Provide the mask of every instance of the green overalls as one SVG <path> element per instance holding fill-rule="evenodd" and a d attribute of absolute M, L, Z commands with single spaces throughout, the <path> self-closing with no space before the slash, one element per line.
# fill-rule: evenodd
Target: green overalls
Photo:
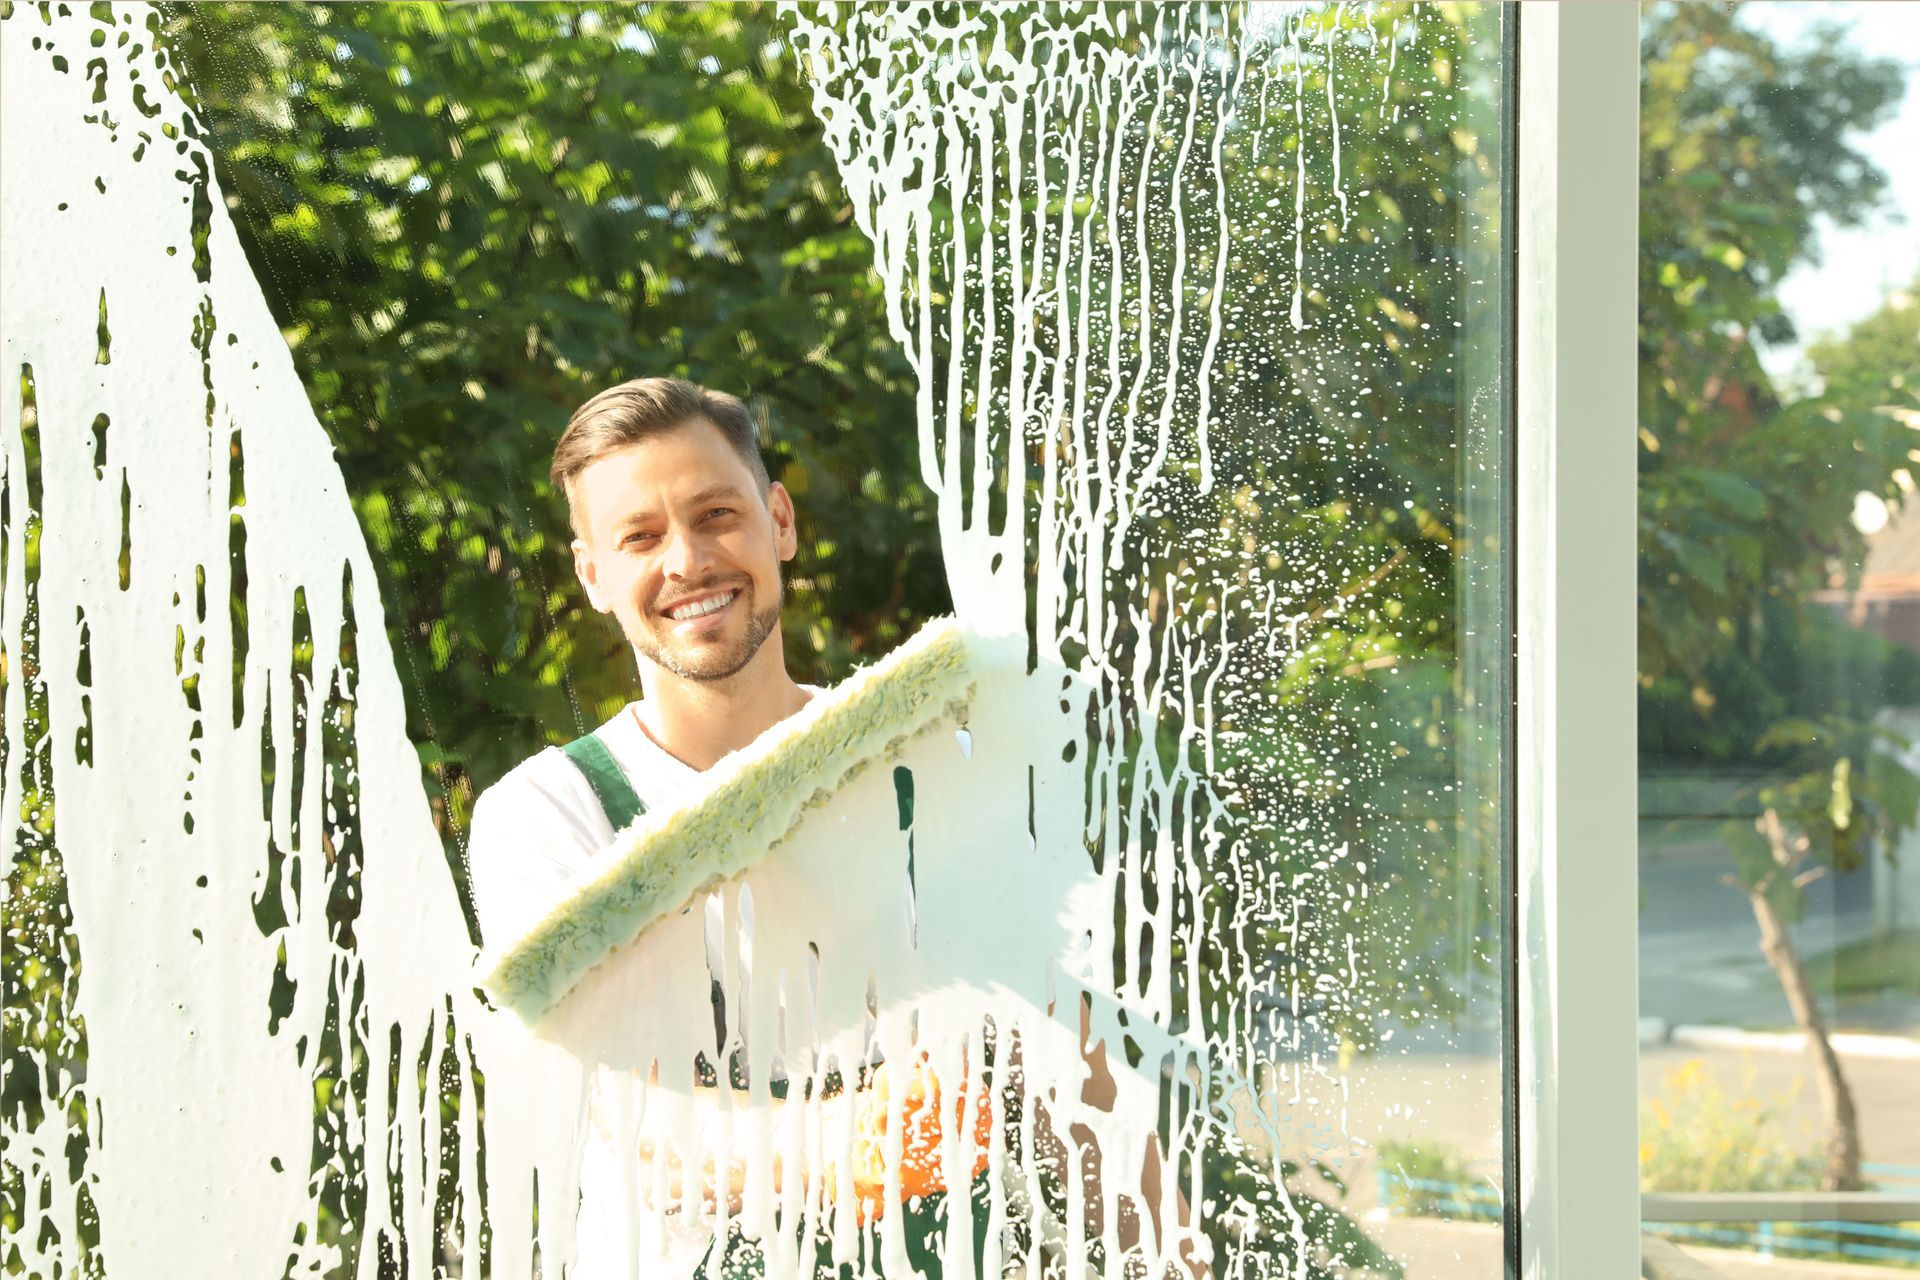
<path fill-rule="evenodd" d="M 615 833 L 622 831 L 647 810 L 602 738 L 591 732 L 561 748 L 587 779 Z M 944 1236 L 944 1193 L 937 1192 L 904 1206 L 906 1242 L 910 1263 L 921 1275 L 933 1280 L 941 1275 L 939 1256 Z M 718 1259 L 713 1246 L 694 1273 L 697 1280 L 749 1280 L 764 1275 L 764 1260 L 757 1242 L 746 1239 L 734 1224 Z M 972 1183 L 975 1263 L 983 1256 L 989 1205 L 985 1173 Z M 836 1277 L 829 1239 L 822 1233 L 816 1242 L 816 1277 Z M 854 1273 L 850 1265 L 838 1269 L 838 1276 L 851 1277 Z M 876 1267 L 869 1274 L 880 1274 Z"/>

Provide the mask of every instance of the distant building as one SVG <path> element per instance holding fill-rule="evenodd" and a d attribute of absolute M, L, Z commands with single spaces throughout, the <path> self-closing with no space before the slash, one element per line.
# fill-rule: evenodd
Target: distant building
<path fill-rule="evenodd" d="M 1813 599 L 1842 609 L 1849 623 L 1911 650 L 1920 652 L 1920 501 L 1909 500 L 1887 510 L 1884 524 L 1867 534 L 1867 555 L 1857 589 L 1817 592 Z"/>

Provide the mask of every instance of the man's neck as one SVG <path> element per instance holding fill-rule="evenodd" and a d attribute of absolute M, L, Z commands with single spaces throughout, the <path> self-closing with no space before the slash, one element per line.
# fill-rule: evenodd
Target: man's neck
<path fill-rule="evenodd" d="M 766 730 L 800 710 L 812 697 L 787 675 L 776 635 L 769 637 L 759 656 L 728 680 L 702 682 L 687 680 L 642 661 L 643 701 L 633 709 L 645 731 L 667 752 L 702 773 L 727 755 L 754 742 Z M 774 659 L 762 664 L 760 657 Z"/>

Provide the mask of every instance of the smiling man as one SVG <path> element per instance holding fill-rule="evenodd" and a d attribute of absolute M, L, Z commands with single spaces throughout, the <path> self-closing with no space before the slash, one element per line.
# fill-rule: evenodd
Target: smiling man
<path fill-rule="evenodd" d="M 793 502 L 783 485 L 769 480 L 746 407 L 738 398 L 676 379 L 646 377 L 606 389 L 575 411 L 556 445 L 551 474 L 568 501 L 575 569 L 593 608 L 616 619 L 636 656 L 642 695 L 595 729 L 562 747 L 547 747 L 513 768 L 475 801 L 468 852 L 470 882 L 484 942 L 496 946 L 520 935 L 608 852 L 616 834 L 642 812 L 677 805 L 715 763 L 805 706 L 820 688 L 796 683 L 786 671 L 780 624 L 783 563 L 797 548 Z M 609 1130 L 597 1114 L 582 1154 L 578 1276 L 585 1280 L 629 1274 L 621 1249 L 629 1209 L 617 1199 L 624 1181 Z M 725 1040 L 724 1006 L 715 988 L 716 1036 Z M 718 1074 L 701 1059 L 702 1076 L 714 1084 Z"/>
<path fill-rule="evenodd" d="M 736 398 L 675 379 L 648 377 L 605 390 L 576 410 L 556 447 L 551 475 L 568 497 L 576 572 L 594 609 L 615 616 L 637 658 L 642 695 L 592 732 L 562 747 L 547 747 L 511 770 L 476 801 L 469 845 L 470 881 L 485 943 L 496 946 L 522 933 L 611 847 L 616 833 L 643 811 L 677 804 L 709 768 L 803 707 L 822 690 L 790 679 L 781 642 L 782 564 L 797 547 L 793 501 L 784 486 L 768 478 L 745 406 Z M 617 1251 L 630 1207 L 611 1198 L 623 1184 L 608 1130 L 595 1120 L 598 1137 L 582 1150 L 581 1280 L 627 1273 Z M 940 1194 L 917 1187 L 907 1210 L 909 1251 L 925 1274 L 940 1273 L 934 1258 Z M 1085 1045 L 1092 1076 L 1082 1096 L 1096 1106 L 1110 1107 L 1113 1085 L 1101 1052 Z M 756 1252 L 735 1235 L 725 1249 L 727 1275 L 757 1275 Z M 915 1130 L 914 1156 L 924 1161 L 940 1137 L 936 1103 Z M 972 1188 L 977 1249 L 988 1223 L 984 1168 Z M 869 1102 L 858 1122 L 869 1148 L 878 1145 L 883 1102 Z M 1047 1160 L 1064 1168 L 1065 1150 L 1044 1124 L 1036 1139 Z M 1147 1204 L 1158 1206 L 1158 1156 L 1150 1153 Z M 723 999 L 715 985 L 716 1044 L 727 1040 Z M 879 1208 L 877 1183 L 862 1189 L 862 1219 Z M 1120 1223 L 1123 1248 L 1131 1245 L 1139 1224 L 1129 1212 Z M 701 1056 L 700 1077 L 717 1086 L 719 1074 Z M 1099 1234 L 1098 1215 L 1090 1212 L 1089 1230 Z M 739 1196 L 737 1168 L 728 1193 Z M 695 1256 L 712 1245 L 695 1241 Z"/>
<path fill-rule="evenodd" d="M 645 377 L 604 390 L 576 410 L 556 446 L 551 475 L 568 499 L 575 569 L 593 608 L 616 618 L 637 659 L 641 695 L 592 732 L 563 747 L 547 747 L 515 768 L 478 798 L 468 856 L 476 910 L 489 945 L 518 933 L 642 811 L 672 805 L 699 781 L 699 774 L 803 707 L 819 688 L 794 682 L 786 670 L 781 633 L 782 564 L 797 547 L 794 505 L 784 485 L 769 480 L 746 407 L 738 398 L 676 379 Z"/>

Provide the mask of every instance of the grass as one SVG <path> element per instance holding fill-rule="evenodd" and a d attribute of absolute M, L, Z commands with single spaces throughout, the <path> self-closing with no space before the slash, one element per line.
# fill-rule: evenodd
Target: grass
<path fill-rule="evenodd" d="M 1920 928 L 1911 928 L 1846 944 L 1826 953 L 1809 957 L 1806 962 L 1809 975 L 1818 990 L 1844 995 L 1897 993 L 1920 996 Z"/>

